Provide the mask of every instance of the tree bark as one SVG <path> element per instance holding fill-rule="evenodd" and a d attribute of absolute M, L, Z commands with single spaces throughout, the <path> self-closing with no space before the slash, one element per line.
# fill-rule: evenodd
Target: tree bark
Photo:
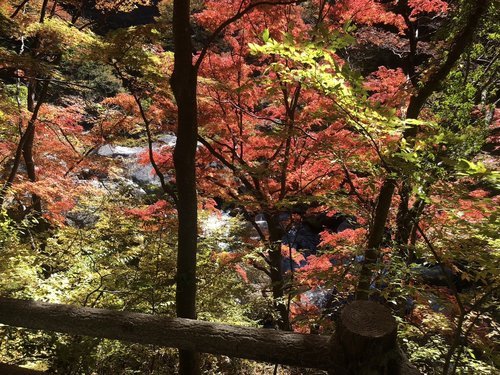
<path fill-rule="evenodd" d="M 279 314 L 278 327 L 282 330 L 291 330 L 289 317 L 289 313 L 285 299 L 285 291 L 284 293 L 285 284 L 282 267 L 283 259 L 281 252 L 281 242 L 285 231 L 280 226 L 279 218 L 277 214 L 267 214 L 266 219 L 268 223 L 270 248 L 269 251 L 269 261 L 271 285 L 273 295 L 274 307 Z"/>
<path fill-rule="evenodd" d="M 335 344 L 342 349 L 336 363 L 345 369 L 336 373 L 357 375 L 380 374 L 396 375 L 401 373 L 399 368 L 401 360 L 397 343 L 397 324 L 389 309 L 372 301 L 355 301 L 344 308 L 340 314 L 335 337 Z"/>
<path fill-rule="evenodd" d="M 35 133 L 35 127 L 33 126 L 26 129 L 26 141 L 22 150 L 22 152 L 25 163 L 28 178 L 32 182 L 36 182 L 36 172 L 33 154 L 33 150 Z M 35 192 L 32 196 L 32 206 L 34 211 L 37 218 L 40 218 L 42 213 L 41 199 Z"/>
<path fill-rule="evenodd" d="M 0 207 L 3 205 L 7 191 L 12 185 L 17 175 L 18 171 L 25 148 L 27 143 L 32 142 L 35 130 L 36 121 L 37 121 L 40 108 L 44 101 L 48 90 L 48 80 L 43 85 L 39 100 L 36 104 L 31 111 L 32 113 L 31 117 L 29 121 L 26 129 L 20 139 L 13 159 L 13 163 L 7 180 L 0 191 Z"/>
<path fill-rule="evenodd" d="M 192 61 L 192 49 L 190 18 L 190 0 L 175 0 L 173 11 L 174 59 L 174 69 L 171 79 L 171 84 L 178 110 L 178 116 L 177 139 L 173 155 L 178 195 L 177 209 L 178 213 L 178 242 L 176 287 L 176 309 L 178 317 L 196 319 L 196 264 L 197 242 L 197 200 L 195 162 L 198 130 L 197 117 L 197 74 Z M 180 363 L 179 374 L 184 375 L 199 374 L 199 357 L 194 351 L 183 348 L 179 351 Z"/>
<path fill-rule="evenodd" d="M 180 318 L 169 318 L 146 314 L 91 308 L 82 308 L 59 304 L 53 304 L 4 298 L 0 298 L 0 323 L 18 327 L 102 338 L 121 340 L 141 344 L 174 347 L 190 352 L 202 352 L 294 366 L 327 370 L 334 375 L 413 375 L 420 374 L 408 362 L 397 346 L 396 338 L 397 326 L 390 310 L 373 301 L 356 301 L 346 306 L 341 312 L 336 331 L 332 337 L 319 335 L 309 335 L 266 329 L 233 326 Z"/>
<path fill-rule="evenodd" d="M 35 133 L 35 124 L 38 117 L 39 110 L 46 98 L 49 81 L 45 80 L 41 85 L 40 92 L 37 99 L 37 91 L 40 85 L 35 78 L 30 78 L 28 83 L 27 108 L 32 115 L 25 132 L 21 138 L 14 160 L 14 164 L 8 179 L 0 194 L 0 206 L 3 204 L 4 196 L 6 190 L 13 182 L 17 173 L 20 161 L 21 153 L 24 158 L 28 177 L 32 182 L 36 182 L 36 173 L 33 155 L 33 148 Z M 32 205 L 37 217 L 40 218 L 42 213 L 41 198 L 36 194 L 32 194 Z M 39 23 L 43 23 L 45 19 L 46 11 L 48 4 L 48 0 L 43 0 L 40 13 Z M 31 54 L 33 58 L 37 58 L 37 49 L 40 44 L 40 39 L 38 35 L 35 39 L 33 51 Z M 13 18 L 21 8 L 21 5 L 13 14 L 10 18 Z M 23 2 L 22 4 L 28 3 Z"/>
<path fill-rule="evenodd" d="M 396 183 L 394 179 L 388 178 L 384 182 L 381 188 L 376 207 L 375 213 L 368 240 L 367 248 L 364 255 L 365 258 L 363 264 L 360 274 L 356 295 L 356 299 L 363 300 L 368 299 L 370 286 L 373 273 L 373 268 L 376 264 L 379 256 L 379 249 L 384 237 L 385 230 L 385 226 L 390 209 L 393 195 Z"/>
<path fill-rule="evenodd" d="M 27 132 L 27 138 L 23 148 L 23 157 L 24 159 L 28 177 L 31 182 L 36 182 L 36 172 L 33 154 L 33 149 L 35 137 L 35 127 L 33 126 Z M 28 110 L 33 113 L 35 108 L 40 106 L 44 102 L 47 92 L 49 80 L 47 80 L 42 83 L 41 93 L 39 94 L 37 102 L 35 107 L 34 102 L 37 98 L 38 81 L 34 79 L 30 79 L 28 86 Z M 32 205 L 37 218 L 40 219 L 42 214 L 42 209 L 41 198 L 36 194 L 32 194 Z M 44 24 L 46 13 L 48 5 L 48 0 L 43 0 L 40 13 L 39 23 Z M 36 50 L 40 43 L 40 39 L 38 35 L 36 38 L 34 56 L 37 54 Z"/>
<path fill-rule="evenodd" d="M 326 336 L 298 334 L 267 329 L 233 326 L 179 318 L 168 318 L 145 314 L 92 308 L 81 308 L 65 305 L 8 299 L 0 299 L 0 322 L 7 325 L 79 335 L 121 340 L 138 343 L 180 348 L 188 352 L 203 352 L 295 366 L 327 369 L 331 366 L 330 345 L 330 337 Z"/>

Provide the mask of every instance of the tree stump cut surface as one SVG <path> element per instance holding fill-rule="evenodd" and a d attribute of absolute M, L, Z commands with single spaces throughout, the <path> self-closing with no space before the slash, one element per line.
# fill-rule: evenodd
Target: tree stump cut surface
<path fill-rule="evenodd" d="M 355 301 L 344 308 L 341 313 L 336 332 L 335 344 L 339 347 L 342 354 L 339 360 L 343 364 L 347 374 L 398 374 L 400 361 L 397 343 L 397 324 L 389 309 L 373 301 Z"/>

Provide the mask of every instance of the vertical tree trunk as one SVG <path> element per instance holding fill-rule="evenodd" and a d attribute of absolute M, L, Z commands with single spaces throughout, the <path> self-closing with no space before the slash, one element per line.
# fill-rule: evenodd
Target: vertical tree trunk
<path fill-rule="evenodd" d="M 407 244 L 409 239 L 411 228 L 411 221 L 412 219 L 410 214 L 409 201 L 411 192 L 409 183 L 405 183 L 401 188 L 399 192 L 400 199 L 400 203 L 399 203 L 396 221 L 397 227 L 395 237 L 395 242 L 401 247 L 402 251 Z"/>
<path fill-rule="evenodd" d="M 35 121 L 31 121 L 33 126 L 29 126 L 26 130 L 26 138 L 22 148 L 22 153 L 26 168 L 28 177 L 31 182 L 36 182 L 36 173 L 33 155 L 33 150 L 36 126 L 35 128 L 36 115 Z M 38 94 L 38 101 L 37 98 L 37 90 L 40 86 L 35 79 L 30 79 L 28 86 L 28 97 L 27 106 L 29 111 L 35 115 L 35 109 L 40 107 L 45 98 L 48 85 L 48 81 L 44 81 L 42 84 L 41 93 Z M 39 218 L 42 213 L 41 200 L 39 196 L 33 193 L 32 198 L 32 204 L 35 215 Z M 44 2 L 41 13 L 40 22 L 43 22 L 45 12 L 46 2 Z M 38 45 L 38 38 L 36 43 Z"/>
<path fill-rule="evenodd" d="M 409 192 L 405 199 L 401 198 L 400 204 L 398 208 L 397 219 L 397 225 L 395 237 L 395 244 L 399 249 L 400 253 L 408 264 L 413 262 L 417 259 L 414 250 L 415 240 L 416 242 L 417 226 L 421 215 L 426 205 L 424 200 L 418 198 L 414 203 L 410 209 L 409 206 Z M 408 191 L 411 187 L 407 184 L 403 184 L 402 189 Z"/>
<path fill-rule="evenodd" d="M 39 110 L 45 98 L 47 92 L 48 86 L 48 81 L 43 84 L 41 95 L 40 93 L 40 99 L 37 103 L 33 108 L 32 114 L 25 131 L 20 139 L 14 155 L 13 162 L 10 172 L 8 176 L 7 180 L 3 186 L 0 191 L 0 208 L 3 204 L 5 199 L 5 195 L 13 183 L 18 172 L 18 171 L 25 146 L 34 133 L 35 129 L 35 124 L 38 117 Z"/>
<path fill-rule="evenodd" d="M 271 247 L 269 251 L 270 275 L 273 296 L 274 306 L 279 315 L 278 326 L 280 330 L 290 330 L 289 312 L 284 298 L 285 294 L 284 290 L 285 286 L 283 275 L 282 263 L 283 259 L 281 252 L 281 243 L 284 233 L 284 232 L 280 225 L 278 215 L 276 214 L 267 214 L 266 218 L 269 228 L 269 240 L 271 244 Z"/>
<path fill-rule="evenodd" d="M 40 23 L 43 23 L 45 18 L 48 4 L 48 0 L 43 0 L 43 1 L 40 13 Z"/>
<path fill-rule="evenodd" d="M 395 181 L 389 178 L 385 180 L 381 188 L 374 216 L 373 221 L 368 240 L 367 248 L 364 255 L 365 259 L 361 270 L 355 299 L 364 300 L 368 299 L 369 291 L 373 272 L 373 268 L 377 262 L 379 255 L 379 249 L 384 237 L 385 226 L 390 209 L 393 195 L 395 188 Z"/>
<path fill-rule="evenodd" d="M 12 184 L 17 174 L 21 156 L 24 158 L 27 170 L 28 177 L 32 182 L 36 182 L 36 173 L 33 155 L 33 146 L 35 134 L 35 124 L 38 117 L 39 110 L 47 95 L 49 81 L 47 80 L 41 84 L 41 89 L 38 82 L 35 78 L 31 78 L 28 83 L 27 110 L 32 113 L 31 119 L 29 120 L 27 128 L 21 138 L 15 155 L 13 165 L 7 181 L 0 191 L 0 206 L 3 204 L 6 191 Z M 33 193 L 32 200 L 32 205 L 38 218 L 41 216 L 42 210 L 40 197 Z M 39 23 L 43 23 L 45 19 L 46 11 L 48 4 L 48 0 L 44 0 L 41 7 L 40 14 Z M 32 55 L 35 59 L 37 55 L 36 50 L 40 43 L 38 35 L 35 40 Z M 22 7 L 27 2 L 23 2 L 12 15 L 11 18 L 15 17 Z M 37 97 L 37 89 L 39 89 L 38 98 Z"/>
<path fill-rule="evenodd" d="M 178 118 L 177 139 L 174 151 L 174 163 L 178 196 L 177 208 L 178 212 L 178 237 L 176 307 L 177 317 L 196 319 L 196 270 L 197 236 L 197 202 L 195 160 L 197 143 L 197 103 L 196 99 L 197 83 L 197 74 L 192 62 L 192 49 L 190 18 L 190 0 L 175 0 L 173 12 L 174 52 L 174 69 L 171 79 L 171 84 L 178 110 Z M 182 375 L 200 374 L 198 354 L 192 351 L 179 350 L 179 372 Z"/>
<path fill-rule="evenodd" d="M 407 111 L 407 119 L 417 119 L 427 99 L 438 89 L 467 47 L 471 44 L 481 16 L 485 13 L 490 3 L 490 0 L 470 0 L 471 8 L 464 28 L 456 35 L 444 62 L 441 66 L 434 70 L 428 79 L 417 91 L 411 98 Z M 373 274 L 373 266 L 376 262 L 379 256 L 379 249 L 382 242 L 384 229 L 391 205 L 391 201 L 395 188 L 395 181 L 392 177 L 388 177 L 384 183 L 380 191 L 372 228 L 369 237 L 367 248 L 365 251 L 365 260 L 363 264 L 357 289 L 357 299 L 367 299 L 369 288 Z M 413 126 L 405 130 L 404 137 L 412 142 L 418 132 L 418 127 Z M 406 206 L 400 207 L 404 212 L 400 215 L 404 215 L 408 210 L 407 202 Z M 408 185 L 404 181 L 403 186 Z"/>

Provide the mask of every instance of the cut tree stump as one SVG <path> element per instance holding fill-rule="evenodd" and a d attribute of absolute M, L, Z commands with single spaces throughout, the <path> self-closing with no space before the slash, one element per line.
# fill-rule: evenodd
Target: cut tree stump
<path fill-rule="evenodd" d="M 332 338 L 334 361 L 336 368 L 330 372 L 331 374 L 362 375 L 391 375 L 418 374 L 418 371 L 408 364 L 397 343 L 397 324 L 389 309 L 376 302 L 359 300 L 349 304 L 342 310 L 338 320 L 335 334 Z"/>

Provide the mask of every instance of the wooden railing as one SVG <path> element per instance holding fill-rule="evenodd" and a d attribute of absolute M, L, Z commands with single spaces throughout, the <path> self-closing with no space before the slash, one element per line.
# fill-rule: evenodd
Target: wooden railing
<path fill-rule="evenodd" d="M 39 330 L 52 331 L 75 335 L 81 335 L 169 347 L 294 366 L 327 370 L 334 374 L 419 374 L 405 359 L 397 345 L 397 325 L 389 310 L 383 306 L 371 301 L 356 301 L 346 306 L 341 313 L 334 336 L 311 335 L 257 328 L 234 326 L 180 318 L 169 318 L 153 315 L 104 309 L 86 308 L 21 300 L 0 298 L 0 324 Z"/>

